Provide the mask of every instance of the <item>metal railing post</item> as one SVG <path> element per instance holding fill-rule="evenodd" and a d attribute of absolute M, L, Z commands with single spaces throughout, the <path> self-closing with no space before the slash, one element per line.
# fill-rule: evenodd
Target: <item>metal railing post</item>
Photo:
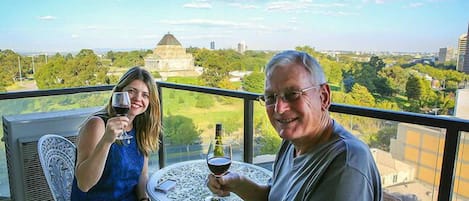
<path fill-rule="evenodd" d="M 451 200 L 453 188 L 454 170 L 457 152 L 459 143 L 460 135 L 459 129 L 450 127 L 446 128 L 445 143 L 442 161 L 439 186 L 438 195 L 438 201 L 446 201 Z"/>
<path fill-rule="evenodd" d="M 160 130 L 159 139 L 159 146 L 158 151 L 159 163 L 159 167 L 160 169 L 165 167 L 166 160 L 165 153 L 166 153 L 164 143 L 164 138 L 163 134 L 164 134 L 162 130 Z M 157 85 L 159 99 L 160 101 L 160 118 L 162 122 L 163 120 L 163 104 L 162 91 L 162 87 L 159 85 Z"/>
<path fill-rule="evenodd" d="M 244 99 L 244 162 L 251 163 L 253 163 L 253 142 L 254 122 L 253 123 L 254 110 L 253 101 L 248 99 Z"/>

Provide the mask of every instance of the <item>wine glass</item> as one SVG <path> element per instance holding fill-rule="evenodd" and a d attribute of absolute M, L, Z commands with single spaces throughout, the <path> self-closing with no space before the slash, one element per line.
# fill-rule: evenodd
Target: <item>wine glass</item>
<path fill-rule="evenodd" d="M 130 98 L 128 92 L 115 92 L 113 93 L 112 102 L 112 106 L 116 114 L 116 116 L 127 116 L 128 113 L 130 108 L 131 103 Z M 127 144 L 130 144 L 130 139 L 134 137 L 132 136 L 127 134 L 124 129 L 123 130 L 122 134 L 117 137 L 118 140 L 127 140 Z"/>
<path fill-rule="evenodd" d="M 210 170 L 215 177 L 219 178 L 221 177 L 228 172 L 228 170 L 231 164 L 232 152 L 232 148 L 230 144 L 221 144 L 221 141 L 214 140 L 210 144 L 206 158 L 207 164 Z M 225 200 L 221 197 L 220 197 L 215 194 L 209 196 L 204 200 L 206 201 L 221 201 Z"/>

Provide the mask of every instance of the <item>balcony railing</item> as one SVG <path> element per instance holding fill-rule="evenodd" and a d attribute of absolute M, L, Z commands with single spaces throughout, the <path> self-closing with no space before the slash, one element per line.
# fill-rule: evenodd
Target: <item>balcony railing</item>
<path fill-rule="evenodd" d="M 354 115 L 364 117 L 368 117 L 392 121 L 414 124 L 441 128 L 446 130 L 442 163 L 438 191 L 438 201 L 442 201 L 451 200 L 453 189 L 453 178 L 455 178 L 455 164 L 457 156 L 460 136 L 461 132 L 469 132 L 469 121 L 462 119 L 428 115 L 406 112 L 401 112 L 382 110 L 378 109 L 354 106 L 333 103 L 329 111 L 342 114 Z M 189 85 L 177 84 L 165 82 L 157 82 L 160 96 L 163 95 L 163 88 L 182 90 L 236 98 L 244 100 L 244 144 L 243 161 L 253 163 L 254 119 L 254 102 L 258 100 L 260 94 L 238 91 L 220 89 Z M 58 95 L 64 95 L 103 91 L 111 91 L 113 86 L 112 85 L 103 86 L 72 88 L 48 90 L 31 91 L 0 93 L 0 100 L 17 99 Z M 160 146 L 159 153 L 159 168 L 165 167 L 165 146 Z M 164 145 L 164 138 L 161 134 L 161 145 Z"/>

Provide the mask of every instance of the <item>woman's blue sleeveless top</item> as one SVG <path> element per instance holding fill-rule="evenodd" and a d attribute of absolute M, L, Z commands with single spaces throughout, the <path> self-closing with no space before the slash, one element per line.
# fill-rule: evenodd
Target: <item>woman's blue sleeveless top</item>
<path fill-rule="evenodd" d="M 135 191 L 143 166 L 144 160 L 144 156 L 139 150 L 136 141 L 135 129 L 132 129 L 128 134 L 133 136 L 129 144 L 122 145 L 115 143 L 112 144 L 108 155 L 102 176 L 96 185 L 87 192 L 83 192 L 78 188 L 76 179 L 75 177 L 72 186 L 71 201 L 99 201 L 103 200 L 108 201 L 137 201 L 137 196 Z"/>

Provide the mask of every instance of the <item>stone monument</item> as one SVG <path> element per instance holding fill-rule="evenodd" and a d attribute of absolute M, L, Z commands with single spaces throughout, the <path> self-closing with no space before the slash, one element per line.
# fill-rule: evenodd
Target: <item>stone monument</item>
<path fill-rule="evenodd" d="M 195 70 L 194 63 L 194 58 L 190 53 L 186 53 L 186 50 L 182 46 L 180 42 L 171 34 L 167 32 L 159 42 L 153 52 L 153 54 L 148 55 L 145 59 L 145 68 L 151 71 L 158 71 L 164 80 L 168 77 L 181 76 L 198 76 L 198 74 Z"/>

